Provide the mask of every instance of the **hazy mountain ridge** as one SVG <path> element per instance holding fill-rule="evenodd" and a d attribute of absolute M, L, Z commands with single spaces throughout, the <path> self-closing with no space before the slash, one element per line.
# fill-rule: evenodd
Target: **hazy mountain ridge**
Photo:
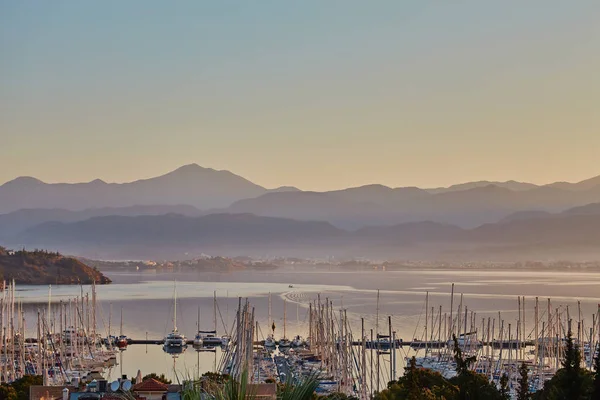
<path fill-rule="evenodd" d="M 60 208 L 74 211 L 92 208 L 111 207 L 127 207 L 137 205 L 177 205 L 184 204 L 206 209 L 226 206 L 242 198 L 255 197 L 268 192 L 268 190 L 228 171 L 220 171 L 191 164 L 179 168 L 162 176 L 125 183 L 106 183 L 100 179 L 89 182 L 69 184 L 63 183 L 48 184 L 31 177 L 21 177 L 6 183 L 0 187 L 0 213 L 6 213 L 25 208 Z"/>
<path fill-rule="evenodd" d="M 226 255 L 286 253 L 291 254 L 311 253 L 361 256 L 365 254 L 426 256 L 430 257 L 449 251 L 461 253 L 469 251 L 509 253 L 511 257 L 518 257 L 520 253 L 507 250 L 517 248 L 524 252 L 531 248 L 575 253 L 581 250 L 596 251 L 600 246 L 600 206 L 586 208 L 598 213 L 576 214 L 565 213 L 482 225 L 473 229 L 466 229 L 451 225 L 428 221 L 399 224 L 391 226 L 372 226 L 353 231 L 344 230 L 322 221 L 301 221 L 290 219 L 258 216 L 250 214 L 214 214 L 198 217 L 174 215 L 126 217 L 122 216 L 97 217 L 82 221 L 69 223 L 49 222 L 31 228 L 13 238 L 14 242 L 31 247 L 50 247 L 80 255 L 93 256 L 118 253 L 122 257 L 138 257 L 142 254 L 165 254 L 171 257 L 181 257 L 185 254 L 201 252 Z"/>
<path fill-rule="evenodd" d="M 48 222 L 64 222 L 62 223 L 81 221 L 95 217 L 108 216 L 129 216 L 152 215 L 177 214 L 188 216 L 199 216 L 203 213 L 193 206 L 185 205 L 151 205 L 139 206 L 93 208 L 80 211 L 73 211 L 62 209 L 23 209 L 6 214 L 0 214 L 0 237 L 13 236 L 29 228 Z"/>
<path fill-rule="evenodd" d="M 383 187 L 364 187 L 324 193 L 312 192 L 271 193 L 256 198 L 237 201 L 224 211 L 238 213 L 252 213 L 257 215 L 312 220 L 324 219 L 346 229 L 355 229 L 367 225 L 386 225 L 427 220 L 458 225 L 469 228 L 475 227 L 484 223 L 495 222 L 515 212 L 525 210 L 534 210 L 556 212 L 572 207 L 600 201 L 600 186 L 576 192 L 548 187 L 539 187 L 524 191 L 516 191 L 493 185 L 488 185 L 469 189 L 432 194 L 417 188 L 408 188 L 394 189 Z"/>
<path fill-rule="evenodd" d="M 124 243 L 150 245 L 213 244 L 229 243 L 234 244 L 245 244 L 260 243 L 266 241 L 275 243 L 290 240 L 317 240 L 323 237 L 334 237 L 344 233 L 327 222 L 317 221 L 300 221 L 289 219 L 256 216 L 251 214 L 212 214 L 200 217 L 190 217 L 174 214 L 156 216 L 138 216 L 134 217 L 118 216 L 95 217 L 87 220 L 71 223 L 48 222 L 29 229 L 17 236 L 17 240 L 27 243 L 42 242 L 50 244 L 72 243 L 119 244 Z"/>
<path fill-rule="evenodd" d="M 392 188 L 376 184 L 324 192 L 302 191 L 294 187 L 282 187 L 268 190 L 228 171 L 219 171 L 190 164 L 158 177 L 120 184 L 108 183 L 98 179 L 87 183 L 65 184 L 47 184 L 31 177 L 21 177 L 0 186 L 0 214 L 21 209 L 56 208 L 72 211 L 82 211 L 92 208 L 144 206 L 149 205 L 190 205 L 202 211 L 195 215 L 214 213 L 250 213 L 255 215 L 306 220 L 323 220 L 345 229 L 358 229 L 365 226 L 380 225 L 391 225 L 408 222 L 429 221 L 458 225 L 464 228 L 473 228 L 485 223 L 495 222 L 521 211 L 538 211 L 554 213 L 570 208 L 600 201 L 600 176 L 575 183 L 558 182 L 547 186 L 513 181 L 501 182 L 483 181 L 463 183 L 446 188 L 424 189 L 413 187 Z M 2 225 L 7 216 L 0 216 L 0 235 L 34 226 L 33 222 L 27 223 L 18 221 Z M 66 216 L 40 218 L 40 222 L 55 220 L 66 222 L 85 219 Z M 103 213 L 90 216 L 110 215 Z"/>

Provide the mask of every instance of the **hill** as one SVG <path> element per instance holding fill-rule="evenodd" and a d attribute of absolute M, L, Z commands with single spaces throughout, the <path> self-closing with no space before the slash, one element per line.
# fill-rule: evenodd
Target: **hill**
<path fill-rule="evenodd" d="M 308 192 L 269 193 L 256 198 L 240 200 L 231 205 L 226 211 L 236 213 L 250 213 L 263 216 L 286 217 L 304 220 L 325 220 L 345 229 L 356 229 L 366 225 L 388 225 L 426 220 L 472 228 L 484 223 L 495 222 L 517 211 L 530 210 L 556 212 L 572 207 L 600 201 L 600 186 L 588 190 L 572 191 L 548 187 L 537 187 L 533 189 L 516 191 L 494 185 L 490 185 L 461 190 L 432 193 L 416 188 L 403 188 L 393 189 L 376 185 L 372 186 L 320 193 Z"/>
<path fill-rule="evenodd" d="M 186 217 L 181 215 L 169 214 L 170 215 L 127 217 L 117 216 L 99 217 L 72 223 L 49 222 L 31 228 L 9 240 L 13 243 L 19 243 L 30 248 L 56 246 L 62 251 L 93 258 L 142 259 L 154 258 L 173 259 L 190 258 L 189 252 L 212 254 L 222 254 L 233 249 L 259 250 L 283 248 L 287 246 L 314 246 L 320 243 L 325 244 L 347 233 L 326 222 L 312 221 L 299 221 L 282 218 L 260 217 L 248 214 L 213 214 L 201 217 Z"/>
<path fill-rule="evenodd" d="M 552 213 L 544 211 L 537 211 L 533 210 L 527 211 L 521 211 L 508 215 L 499 222 L 507 222 L 521 220 L 527 220 L 535 218 L 550 218 L 558 216 L 573 215 L 600 215 L 600 203 L 592 203 L 567 209 L 558 213 Z"/>
<path fill-rule="evenodd" d="M 20 251 L 12 252 L 0 246 L 0 280 L 10 281 L 14 280 L 18 284 L 28 284 L 32 285 L 45 284 L 90 284 L 93 282 L 100 284 L 106 284 L 112 282 L 101 273 L 94 269 L 73 258 L 63 256 L 58 253 L 52 253 L 44 251 Z"/>
<path fill-rule="evenodd" d="M 205 254 L 219 254 L 225 256 L 251 255 L 260 257 L 277 255 L 296 256 L 373 256 L 384 257 L 399 256 L 428 259 L 450 255 L 459 258 L 475 254 L 479 257 L 500 256 L 513 260 L 520 259 L 534 251 L 556 257 L 577 254 L 582 257 L 600 253 L 600 214 L 571 215 L 567 213 L 526 219 L 516 219 L 482 225 L 476 228 L 466 229 L 453 225 L 428 221 L 405 223 L 389 226 L 372 226 L 353 231 L 339 229 L 327 222 L 305 221 L 271 217 L 262 217 L 250 214 L 217 214 L 200 217 L 187 217 L 179 215 L 128 217 L 100 217 L 72 223 L 45 223 L 29 229 L 12 240 L 16 243 L 22 243 L 30 247 L 50 246 L 72 254 L 98 259 L 189 259 Z"/>
<path fill-rule="evenodd" d="M 6 214 L 0 214 L 0 238 L 13 236 L 22 232 L 27 229 L 40 224 L 48 222 L 61 222 L 65 223 L 72 222 L 81 221 L 95 217 L 108 216 L 130 216 L 153 215 L 176 214 L 191 216 L 197 216 L 202 215 L 202 212 L 193 206 L 183 205 L 149 205 L 145 206 L 138 205 L 127 207 L 115 207 L 93 208 L 80 211 L 72 211 L 64 209 L 22 209 Z"/>
<path fill-rule="evenodd" d="M 0 213 L 7 213 L 25 208 L 58 208 L 70 210 L 82 210 L 90 208 L 117 207 L 127 207 L 137 205 L 177 205 L 184 204 L 206 209 L 226 206 L 239 199 L 253 197 L 267 193 L 266 189 L 228 171 L 219 171 L 190 164 L 158 177 L 120 184 L 114 183 L 107 183 L 99 179 L 86 183 L 67 184 L 63 183 L 49 184 L 30 177 L 21 177 L 6 183 L 0 187 Z"/>

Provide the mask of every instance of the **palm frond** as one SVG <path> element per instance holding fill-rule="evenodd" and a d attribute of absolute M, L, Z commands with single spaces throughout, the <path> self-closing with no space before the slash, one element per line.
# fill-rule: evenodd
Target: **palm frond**
<path fill-rule="evenodd" d="M 315 372 L 305 378 L 301 381 L 297 383 L 293 383 L 290 376 L 284 386 L 282 391 L 278 394 L 278 400 L 310 400 L 312 397 L 319 384 L 319 380 L 317 378 L 317 373 Z"/>

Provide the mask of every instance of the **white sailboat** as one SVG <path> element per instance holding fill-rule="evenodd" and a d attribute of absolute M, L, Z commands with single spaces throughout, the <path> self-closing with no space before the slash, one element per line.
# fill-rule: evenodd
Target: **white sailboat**
<path fill-rule="evenodd" d="M 287 348 L 291 346 L 291 341 L 287 338 L 286 333 L 286 320 L 287 316 L 286 314 L 287 302 L 285 298 L 284 301 L 284 321 L 283 336 L 280 340 L 279 343 L 279 347 L 282 348 Z"/>
<path fill-rule="evenodd" d="M 204 342 L 203 341 L 202 335 L 200 329 L 200 307 L 199 305 L 198 310 L 197 329 L 198 331 L 194 339 L 193 344 L 194 347 L 202 347 Z"/>
<path fill-rule="evenodd" d="M 171 348 L 182 348 L 186 346 L 186 341 L 185 336 L 178 331 L 177 326 L 177 308 L 176 287 L 174 283 L 174 307 L 173 328 L 172 332 L 167 335 L 164 340 L 164 346 L 166 349 Z"/>
<path fill-rule="evenodd" d="M 213 296 L 213 318 L 214 330 L 208 331 L 198 331 L 203 342 L 203 345 L 208 347 L 217 346 L 221 346 L 223 343 L 223 339 L 217 336 L 217 331 L 216 308 L 216 290 Z"/>
<path fill-rule="evenodd" d="M 272 328 L 273 333 L 268 334 L 267 339 L 266 337 L 264 346 L 267 348 L 271 349 L 275 348 L 277 344 L 275 339 L 274 336 L 275 325 L 273 320 L 272 319 L 272 311 L 271 298 L 271 294 L 269 291 L 269 304 L 268 308 L 269 314 L 268 320 L 271 325 L 271 330 Z"/>

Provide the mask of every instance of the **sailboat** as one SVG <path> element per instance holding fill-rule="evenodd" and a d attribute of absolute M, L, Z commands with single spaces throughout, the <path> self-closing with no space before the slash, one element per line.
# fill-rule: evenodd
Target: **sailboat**
<path fill-rule="evenodd" d="M 121 307 L 121 312 L 120 331 L 120 335 L 117 340 L 116 344 L 118 348 L 122 349 L 126 348 L 128 344 L 128 340 L 126 336 L 123 333 L 123 310 Z"/>
<path fill-rule="evenodd" d="M 287 301 L 288 300 L 284 299 L 284 328 L 283 336 L 280 340 L 279 343 L 279 347 L 282 348 L 287 348 L 291 346 L 291 342 L 286 336 L 286 319 L 287 315 L 286 314 L 286 309 Z"/>
<path fill-rule="evenodd" d="M 186 341 L 185 336 L 178 331 L 177 326 L 177 308 L 176 287 L 174 283 L 174 311 L 173 324 L 174 324 L 172 332 L 167 335 L 164 340 L 164 346 L 165 350 L 176 348 L 182 348 L 186 346 Z"/>
<path fill-rule="evenodd" d="M 273 320 L 272 319 L 272 311 L 271 298 L 271 294 L 269 291 L 269 309 L 268 307 L 269 315 L 269 323 L 272 324 L 271 327 L 273 333 L 269 334 L 265 340 L 265 345 L 264 343 L 265 348 L 267 348 L 271 349 L 275 348 L 277 344 L 275 339 L 274 337 L 275 325 Z"/>
<path fill-rule="evenodd" d="M 116 337 L 112 335 L 111 322 L 112 324 L 112 303 L 110 303 L 110 307 L 108 325 L 108 335 L 104 342 L 107 348 L 107 349 L 111 349 L 115 347 L 117 341 Z"/>
<path fill-rule="evenodd" d="M 214 292 L 213 301 L 213 316 L 214 330 L 208 331 L 203 331 L 199 330 L 198 333 L 203 342 L 203 345 L 208 347 L 215 346 L 221 346 L 223 343 L 223 339 L 217 336 L 217 331 L 216 308 L 216 292 Z"/>
<path fill-rule="evenodd" d="M 200 328 L 200 305 L 198 308 L 198 314 L 197 327 L 198 331 L 194 339 L 193 344 L 194 347 L 202 347 L 203 345 L 203 340 L 201 332 L 199 328 Z"/>
<path fill-rule="evenodd" d="M 300 335 L 296 335 L 292 341 L 291 344 L 292 347 L 296 348 L 305 346 L 306 342 L 305 341 Z M 297 326 L 299 326 L 300 325 L 299 320 L 299 304 L 297 303 L 296 311 L 297 321 Z"/>

